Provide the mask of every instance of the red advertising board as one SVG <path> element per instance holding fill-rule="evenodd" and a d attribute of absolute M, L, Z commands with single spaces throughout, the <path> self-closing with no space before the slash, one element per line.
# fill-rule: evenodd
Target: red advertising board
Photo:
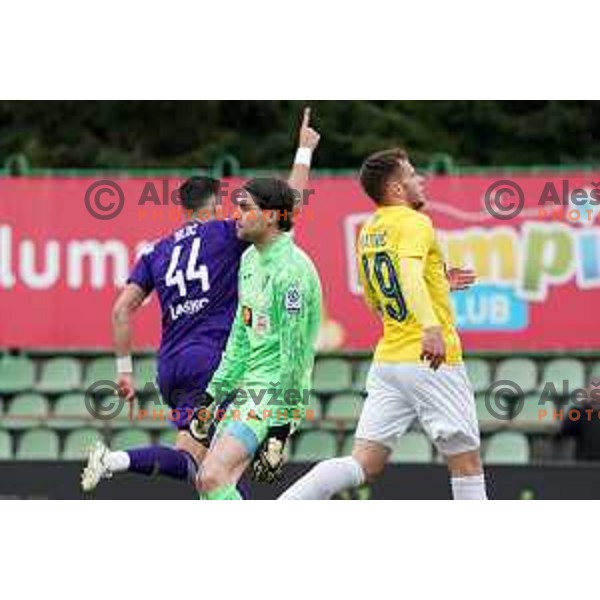
<path fill-rule="evenodd" d="M 479 284 L 470 291 L 457 293 L 454 298 L 457 319 L 466 350 L 600 349 L 600 331 L 594 313 L 600 303 L 600 229 L 596 220 L 600 190 L 600 176 L 586 173 L 523 175 L 497 185 L 502 176 L 437 176 L 428 182 L 429 210 L 450 265 L 474 266 L 479 275 Z M 0 348 L 111 348 L 110 308 L 142 245 L 169 232 L 181 223 L 180 210 L 171 196 L 179 183 L 174 179 L 119 179 L 102 183 L 92 178 L 0 178 Z M 323 348 L 372 349 L 380 333 L 379 320 L 363 305 L 356 277 L 354 250 L 356 234 L 374 207 L 352 178 L 327 178 L 313 180 L 311 193 L 297 223 L 296 240 L 313 257 L 322 278 L 326 311 L 320 343 Z M 159 339 L 158 303 L 152 299 L 137 318 L 135 343 L 138 348 L 155 348 Z M 492 216 L 484 204 L 488 189 L 497 195 L 493 205 L 509 211 L 522 195 L 524 207 L 520 214 L 505 220 Z M 240 180 L 229 180 L 228 194 L 240 185 Z M 105 218 L 119 208 L 120 212 L 111 218 Z M 225 195 L 225 207 L 232 199 Z"/>

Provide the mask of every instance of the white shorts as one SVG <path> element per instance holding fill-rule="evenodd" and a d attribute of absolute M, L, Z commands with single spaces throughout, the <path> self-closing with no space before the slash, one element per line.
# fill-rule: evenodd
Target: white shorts
<path fill-rule="evenodd" d="M 367 397 L 357 427 L 355 438 L 381 443 L 392 450 L 398 437 L 404 434 L 414 420 L 418 420 L 425 431 L 441 453 L 447 456 L 478 449 L 480 444 L 479 430 L 472 388 L 463 365 L 450 366 L 444 365 L 435 371 L 425 365 L 394 363 L 372 363 L 367 379 Z"/>

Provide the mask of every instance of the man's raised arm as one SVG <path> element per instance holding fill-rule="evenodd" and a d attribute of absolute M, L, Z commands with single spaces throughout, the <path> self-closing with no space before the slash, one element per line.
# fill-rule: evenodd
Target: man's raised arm
<path fill-rule="evenodd" d="M 299 134 L 298 148 L 290 176 L 288 182 L 291 188 L 302 194 L 306 188 L 309 178 L 311 161 L 313 152 L 317 148 L 320 138 L 320 134 L 310 127 L 310 107 L 305 107 Z"/>

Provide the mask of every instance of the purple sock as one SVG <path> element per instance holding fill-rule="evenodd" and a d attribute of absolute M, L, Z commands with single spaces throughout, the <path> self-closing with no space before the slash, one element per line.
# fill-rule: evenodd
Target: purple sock
<path fill-rule="evenodd" d="M 130 460 L 129 471 L 147 475 L 151 475 L 157 473 L 180 480 L 194 481 L 196 473 L 196 465 L 194 460 L 187 452 L 164 446 L 149 446 L 127 450 Z"/>
<path fill-rule="evenodd" d="M 242 499 L 243 500 L 250 500 L 251 498 L 250 490 L 249 486 L 245 481 L 241 480 L 237 484 L 236 488 Z"/>

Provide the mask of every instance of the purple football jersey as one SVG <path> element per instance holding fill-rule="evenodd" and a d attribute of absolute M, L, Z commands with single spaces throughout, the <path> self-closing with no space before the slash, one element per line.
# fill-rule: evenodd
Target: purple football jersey
<path fill-rule="evenodd" d="M 186 429 L 192 415 L 221 359 L 236 311 L 238 298 L 238 274 L 241 256 L 248 245 L 237 238 L 235 222 L 230 220 L 216 220 L 207 222 L 195 221 L 189 222 L 150 247 L 138 260 L 127 282 L 134 283 L 149 293 L 155 289 L 159 298 L 162 314 L 162 332 L 157 371 L 158 384 L 163 400 L 174 410 L 170 418 L 177 429 Z"/>
<path fill-rule="evenodd" d="M 157 291 L 162 311 L 162 336 L 158 360 L 181 358 L 194 346 L 205 351 L 210 350 L 220 356 L 225 346 L 237 306 L 238 273 L 241 256 L 248 245 L 237 238 L 235 222 L 230 220 L 216 220 L 206 222 L 190 221 L 152 246 L 140 257 L 128 279 L 128 283 L 135 283 L 147 292 Z"/>

